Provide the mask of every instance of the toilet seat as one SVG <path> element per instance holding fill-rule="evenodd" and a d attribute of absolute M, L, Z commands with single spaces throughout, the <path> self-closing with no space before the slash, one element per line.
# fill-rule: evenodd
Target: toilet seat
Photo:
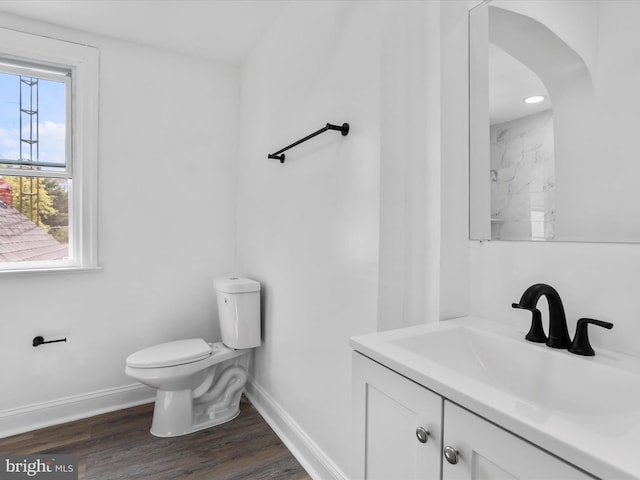
<path fill-rule="evenodd" d="M 212 346 L 200 338 L 189 339 L 169 342 L 152 346 L 138 351 L 128 356 L 126 360 L 127 366 L 135 368 L 151 368 L 168 367 L 181 365 L 199 361 L 207 358 L 212 355 Z"/>

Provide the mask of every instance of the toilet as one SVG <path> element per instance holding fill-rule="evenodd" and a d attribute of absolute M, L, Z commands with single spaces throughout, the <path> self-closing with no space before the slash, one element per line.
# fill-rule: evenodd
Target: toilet
<path fill-rule="evenodd" d="M 242 276 L 214 279 L 222 342 L 209 343 L 200 338 L 184 339 L 147 347 L 127 356 L 125 373 L 132 378 L 157 390 L 151 432 L 157 437 L 173 437 L 187 434 L 211 427 L 231 420 L 239 414 L 240 397 L 246 381 L 252 348 L 260 346 L 260 283 Z"/>

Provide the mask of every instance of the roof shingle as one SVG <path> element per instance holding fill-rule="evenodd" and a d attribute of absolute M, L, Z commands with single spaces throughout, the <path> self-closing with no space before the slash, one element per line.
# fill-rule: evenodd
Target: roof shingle
<path fill-rule="evenodd" d="M 0 200 L 0 262 L 13 262 L 47 260 L 59 260 L 68 256 L 68 247 L 60 243 L 52 237 L 43 229 L 30 220 L 4 201 Z"/>

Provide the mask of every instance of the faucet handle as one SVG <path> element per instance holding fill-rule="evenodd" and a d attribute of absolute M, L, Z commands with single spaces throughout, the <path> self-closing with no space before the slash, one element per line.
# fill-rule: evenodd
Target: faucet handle
<path fill-rule="evenodd" d="M 529 308 L 521 306 L 520 304 L 512 303 L 512 308 L 522 309 L 531 311 L 532 315 L 532 321 L 530 329 L 528 333 L 526 334 L 525 339 L 532 342 L 541 343 L 547 343 L 547 337 L 544 331 L 541 318 L 541 312 L 536 308 Z"/>
<path fill-rule="evenodd" d="M 590 323 L 604 328 L 610 329 L 614 326 L 612 323 L 594 319 L 586 318 L 580 318 L 577 323 L 576 332 L 572 343 L 568 350 L 572 353 L 585 356 L 594 356 L 595 352 L 591 346 L 589 341 L 587 328 Z"/>

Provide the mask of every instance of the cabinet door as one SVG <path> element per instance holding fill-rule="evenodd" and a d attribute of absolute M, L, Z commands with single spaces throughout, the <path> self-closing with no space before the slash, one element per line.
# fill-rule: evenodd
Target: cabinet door
<path fill-rule="evenodd" d="M 449 446 L 458 451 L 458 464 L 450 464 L 447 460 L 443 460 L 443 480 L 462 479 L 468 480 L 495 479 L 533 479 L 537 480 L 546 479 L 592 479 L 594 478 L 522 439 L 470 412 L 445 400 L 444 430 L 444 450 Z"/>
<path fill-rule="evenodd" d="M 441 397 L 385 367 L 354 351 L 353 356 L 353 403 L 352 407 L 354 427 L 353 451 L 351 457 L 351 479 L 384 480 L 439 479 L 441 466 L 441 433 L 442 401 Z M 418 439 L 417 430 L 421 427 L 429 432 L 424 444 Z"/>

